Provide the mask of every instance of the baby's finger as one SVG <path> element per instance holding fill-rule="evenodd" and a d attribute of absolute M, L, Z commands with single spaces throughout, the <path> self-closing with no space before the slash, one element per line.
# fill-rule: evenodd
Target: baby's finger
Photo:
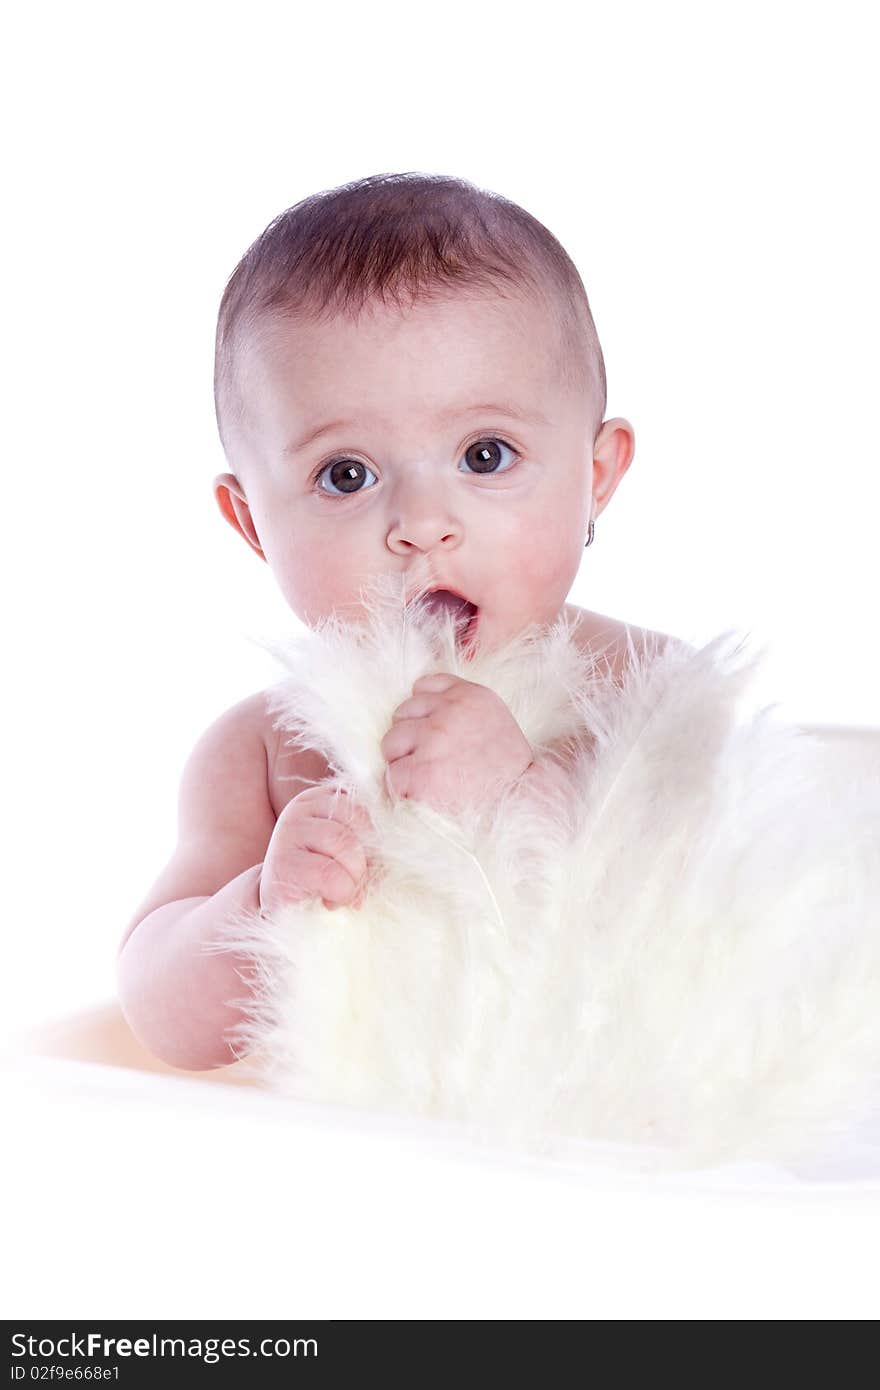
<path fill-rule="evenodd" d="M 304 813 L 310 816 L 323 817 L 336 823 L 350 825 L 366 837 L 372 836 L 374 827 L 371 817 L 360 799 L 346 788 L 336 783 L 325 782 L 302 793 L 295 800 L 297 811 L 289 813 L 298 817 Z"/>
<path fill-rule="evenodd" d="M 329 804 L 333 813 L 331 819 L 350 825 L 365 835 L 371 834 L 374 829 L 373 821 L 364 804 L 357 795 L 342 787 L 337 788 L 338 798 L 330 794 Z"/>
<path fill-rule="evenodd" d="M 300 848 L 312 851 L 335 859 L 347 870 L 356 886 L 367 871 L 366 854 L 359 840 L 350 828 L 323 817 L 307 817 L 298 823 L 297 843 Z"/>
<path fill-rule="evenodd" d="M 385 776 L 385 783 L 386 789 L 392 801 L 414 797 L 418 799 L 417 795 L 416 780 L 418 770 L 416 760 L 413 756 L 400 757 L 387 765 Z"/>
<path fill-rule="evenodd" d="M 358 890 L 358 884 L 344 866 L 334 857 L 328 857 L 316 852 L 298 851 L 292 861 L 294 880 L 302 885 L 313 895 L 321 897 L 324 907 L 332 907 L 351 902 Z"/>
<path fill-rule="evenodd" d="M 307 789 L 295 798 L 297 808 L 306 809 L 309 815 L 318 815 L 338 821 L 350 819 L 353 799 L 344 787 L 332 782 L 323 782 L 318 785 Z"/>
<path fill-rule="evenodd" d="M 436 696 L 425 693 L 410 697 L 402 702 L 394 711 L 392 715 L 392 724 L 396 723 L 403 719 L 412 718 L 421 718 L 430 714 L 437 708 L 438 702 Z"/>
<path fill-rule="evenodd" d="M 313 897 L 320 897 L 326 907 L 350 902 L 356 896 L 358 885 L 344 866 L 336 859 L 317 852 L 297 848 L 286 853 L 281 861 L 275 863 L 261 882 L 261 907 L 268 911 Z"/>
<path fill-rule="evenodd" d="M 380 749 L 386 761 L 390 762 L 413 753 L 424 738 L 424 728 L 419 719 L 406 719 L 398 723 L 395 723 L 382 739 Z"/>
<path fill-rule="evenodd" d="M 423 692 L 444 693 L 455 686 L 470 684 L 462 678 L 447 672 L 432 672 L 418 678 L 413 684 L 412 689 L 414 696 Z"/>
<path fill-rule="evenodd" d="M 351 823 L 352 827 L 365 837 L 370 837 L 376 830 L 371 816 L 366 807 L 360 801 L 353 801 Z"/>

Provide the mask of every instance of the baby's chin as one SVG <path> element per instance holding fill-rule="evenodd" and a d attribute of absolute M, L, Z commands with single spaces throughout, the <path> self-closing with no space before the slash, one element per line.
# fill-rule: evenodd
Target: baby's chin
<path fill-rule="evenodd" d="M 456 648 L 463 660 L 470 663 L 477 656 L 486 656 L 512 642 L 526 631 L 543 632 L 551 627 L 552 623 L 537 616 L 525 621 L 501 620 L 478 608 L 476 616 L 462 633 L 456 632 Z"/>
<path fill-rule="evenodd" d="M 487 652 L 502 647 L 517 637 L 528 628 L 538 623 L 539 619 L 535 617 L 523 619 L 508 615 L 490 612 L 480 608 L 477 612 L 475 623 L 469 627 L 467 634 L 469 643 L 481 652 Z"/>

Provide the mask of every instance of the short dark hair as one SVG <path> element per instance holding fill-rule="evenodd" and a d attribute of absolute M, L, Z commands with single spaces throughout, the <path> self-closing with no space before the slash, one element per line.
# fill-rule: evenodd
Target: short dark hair
<path fill-rule="evenodd" d="M 569 385 L 595 396 L 599 425 L 608 403 L 604 360 L 581 275 L 562 246 L 543 224 L 512 201 L 457 177 L 410 172 L 372 175 L 308 197 L 276 216 L 242 257 L 226 283 L 219 310 L 215 342 L 214 395 L 217 426 L 229 461 L 236 426 L 243 424 L 245 404 L 236 366 L 239 350 L 265 320 L 290 313 L 318 322 L 341 312 L 355 314 L 373 298 L 402 305 L 463 289 L 512 289 L 549 297 L 560 328 L 560 371 Z"/>

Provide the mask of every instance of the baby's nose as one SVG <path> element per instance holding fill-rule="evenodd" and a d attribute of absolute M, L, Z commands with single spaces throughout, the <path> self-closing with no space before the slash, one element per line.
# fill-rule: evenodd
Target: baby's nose
<path fill-rule="evenodd" d="M 431 550 L 438 546 L 448 549 L 460 544 L 463 533 L 462 521 L 436 498 L 428 499 L 411 499 L 403 506 L 398 507 L 388 528 L 388 547 L 398 553 L 413 550 Z"/>
<path fill-rule="evenodd" d="M 409 552 L 413 547 L 421 551 L 429 551 L 439 545 L 449 547 L 459 543 L 462 533 L 462 523 L 458 510 L 434 467 L 422 468 L 416 461 L 412 468 L 402 470 L 402 476 L 397 478 L 389 497 L 390 517 L 388 541 L 390 549 Z"/>
<path fill-rule="evenodd" d="M 432 514 L 419 515 L 414 512 L 394 522 L 388 529 L 388 547 L 397 553 L 409 553 L 413 548 L 425 554 L 438 547 L 446 549 L 455 548 L 462 542 L 463 528 L 457 520 L 447 514 L 439 514 L 435 507 Z"/>

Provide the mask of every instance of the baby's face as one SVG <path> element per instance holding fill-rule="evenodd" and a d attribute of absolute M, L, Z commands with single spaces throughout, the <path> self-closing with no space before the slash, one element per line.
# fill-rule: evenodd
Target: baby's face
<path fill-rule="evenodd" d="M 251 421 L 250 451 L 239 479 L 228 473 L 215 480 L 215 492 L 224 514 L 268 561 L 290 608 L 309 626 L 332 612 L 353 623 L 363 615 L 359 589 L 379 573 L 400 577 L 402 593 L 439 585 L 461 593 L 479 608 L 476 641 L 493 648 L 534 622 L 551 622 L 560 613 L 580 564 L 590 517 L 605 506 L 632 453 L 615 448 L 615 467 L 594 465 L 595 402 L 562 386 L 555 363 L 560 349 L 554 322 L 544 307 L 530 299 L 483 294 L 400 309 L 372 304 L 357 320 L 343 316 L 321 325 L 284 319 L 246 353 L 244 386 Z M 594 467 L 602 485 L 593 504 Z"/>

